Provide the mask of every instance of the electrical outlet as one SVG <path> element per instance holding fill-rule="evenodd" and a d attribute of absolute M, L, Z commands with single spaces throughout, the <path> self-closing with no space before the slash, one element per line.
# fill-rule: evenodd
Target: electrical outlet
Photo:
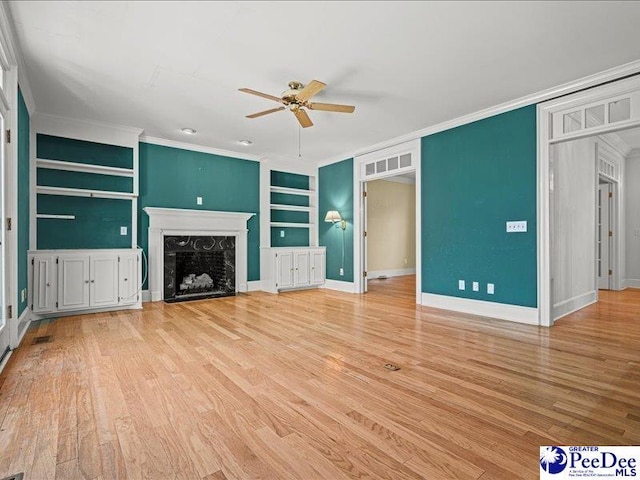
<path fill-rule="evenodd" d="M 201 205 L 203 204 L 203 200 L 201 196 L 198 196 L 196 200 L 197 205 Z"/>
<path fill-rule="evenodd" d="M 340 276 L 344 276 L 344 268 L 341 267 L 339 270 L 339 274 Z"/>
<path fill-rule="evenodd" d="M 465 281 L 463 280 L 459 280 L 458 285 L 459 290 L 465 290 L 466 286 L 465 285 Z"/>
<path fill-rule="evenodd" d="M 127 226 L 121 226 L 120 229 L 120 235 L 122 236 L 126 236 L 127 234 Z"/>
<path fill-rule="evenodd" d="M 488 283 L 487 286 L 487 294 L 494 294 L 494 284 L 490 283 Z"/>
<path fill-rule="evenodd" d="M 280 237 L 283 238 L 285 237 L 285 232 L 284 230 L 280 230 Z"/>
<path fill-rule="evenodd" d="M 522 233 L 527 232 L 527 221 L 509 221 L 507 222 L 506 223 L 506 232 L 509 233 Z"/>
<path fill-rule="evenodd" d="M 475 281 L 472 283 L 472 287 L 473 291 L 478 292 L 479 290 L 479 282 L 475 282 Z"/>
<path fill-rule="evenodd" d="M 26 296 L 27 291 L 26 288 L 21 290 L 21 302 L 24 302 L 26 299 L 27 294 Z"/>

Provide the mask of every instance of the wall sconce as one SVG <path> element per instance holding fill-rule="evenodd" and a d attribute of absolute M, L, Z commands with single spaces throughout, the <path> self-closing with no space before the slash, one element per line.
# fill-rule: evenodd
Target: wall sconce
<path fill-rule="evenodd" d="M 337 211 L 328 211 L 325 217 L 325 222 L 330 222 L 334 224 L 337 228 L 341 228 L 343 231 L 346 230 L 346 221 L 342 219 L 339 212 Z"/>
<path fill-rule="evenodd" d="M 338 211 L 327 211 L 325 218 L 325 222 L 330 222 L 334 224 L 336 228 L 340 228 L 342 231 L 342 243 L 341 262 L 341 266 L 339 272 L 340 276 L 344 275 L 345 248 L 345 239 L 346 221 L 342 219 Z"/>

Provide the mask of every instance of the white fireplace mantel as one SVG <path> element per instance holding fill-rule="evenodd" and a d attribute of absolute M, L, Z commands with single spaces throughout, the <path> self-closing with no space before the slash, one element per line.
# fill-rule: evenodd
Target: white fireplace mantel
<path fill-rule="evenodd" d="M 149 288 L 152 301 L 158 301 L 163 299 L 164 286 L 163 282 L 164 260 L 163 244 L 164 236 L 184 236 L 189 235 L 236 236 L 236 292 L 247 292 L 247 221 L 256 213 L 235 212 L 149 207 L 142 208 L 149 217 Z"/>

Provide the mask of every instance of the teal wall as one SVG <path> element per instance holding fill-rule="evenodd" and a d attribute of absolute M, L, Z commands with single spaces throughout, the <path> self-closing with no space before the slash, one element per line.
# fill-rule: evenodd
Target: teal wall
<path fill-rule="evenodd" d="M 75 215 L 75 220 L 51 219 L 37 219 L 37 249 L 84 249 L 107 248 L 131 248 L 132 209 L 130 200 L 48 195 L 38 194 L 37 199 L 37 212 L 43 214 Z M 133 168 L 133 148 L 110 145 L 41 134 L 36 135 L 37 158 L 124 168 Z M 37 185 L 123 192 L 133 192 L 132 178 L 37 168 Z M 120 226 L 127 226 L 127 235 L 120 235 Z"/>
<path fill-rule="evenodd" d="M 20 292 L 27 287 L 27 279 L 28 261 L 27 252 L 29 248 L 30 216 L 30 191 L 29 187 L 30 183 L 30 118 L 28 110 L 21 91 L 18 89 L 18 193 L 17 229 L 18 257 L 17 261 L 18 267 L 18 295 L 17 302 L 19 315 L 23 312 L 27 305 L 27 301 L 22 302 Z"/>
<path fill-rule="evenodd" d="M 536 106 L 532 105 L 422 138 L 422 291 L 430 293 L 532 307 L 537 307 L 536 240 Z M 511 220 L 527 220 L 528 232 L 507 234 L 504 223 Z M 489 296 L 486 292 L 486 283 L 495 283 L 495 294 Z M 479 293 L 471 290 L 471 281 L 478 281 L 481 285 Z M 458 290 L 458 279 L 466 280 L 467 287 L 465 291 Z"/>
<path fill-rule="evenodd" d="M 138 243 L 148 254 L 148 216 L 142 209 L 148 206 L 157 207 L 244 212 L 257 213 L 248 222 L 248 281 L 260 280 L 259 229 L 259 183 L 260 179 L 259 162 L 250 161 L 146 143 L 140 143 L 139 152 L 139 190 Z M 203 205 L 196 205 L 196 196 L 203 196 Z"/>
<path fill-rule="evenodd" d="M 326 247 L 326 275 L 328 279 L 351 282 L 354 280 L 353 223 L 354 194 L 353 189 L 353 159 L 348 159 L 341 162 L 321 167 L 318 174 L 318 195 L 319 199 L 318 220 L 319 244 Z M 342 237 L 342 231 L 336 228 L 330 223 L 325 222 L 324 218 L 328 210 L 338 210 L 342 217 L 347 223 L 347 228 L 345 232 L 345 253 L 344 276 L 338 275 L 341 261 Z"/>

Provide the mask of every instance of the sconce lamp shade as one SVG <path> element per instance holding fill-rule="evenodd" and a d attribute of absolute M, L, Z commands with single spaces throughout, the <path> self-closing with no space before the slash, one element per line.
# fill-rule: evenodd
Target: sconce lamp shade
<path fill-rule="evenodd" d="M 337 211 L 328 211 L 326 214 L 325 218 L 325 222 L 330 222 L 334 223 L 339 222 L 342 220 L 339 212 Z"/>

